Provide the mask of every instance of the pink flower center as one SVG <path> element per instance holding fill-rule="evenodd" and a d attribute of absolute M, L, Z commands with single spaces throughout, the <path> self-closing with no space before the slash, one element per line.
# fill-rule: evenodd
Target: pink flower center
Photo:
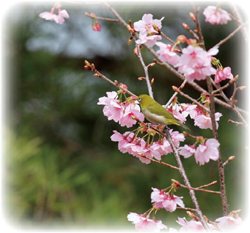
<path fill-rule="evenodd" d="M 146 27 L 145 27 L 148 32 L 152 27 L 152 25 L 150 24 L 146 24 Z"/>
<path fill-rule="evenodd" d="M 194 58 L 195 56 L 196 58 L 196 54 L 197 53 L 194 52 L 190 53 L 190 56 Z"/>

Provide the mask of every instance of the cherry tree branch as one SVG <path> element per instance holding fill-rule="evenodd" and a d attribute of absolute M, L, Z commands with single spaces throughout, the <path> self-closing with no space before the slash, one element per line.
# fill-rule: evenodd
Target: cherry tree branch
<path fill-rule="evenodd" d="M 239 26 L 231 33 L 225 38 L 219 42 L 215 45 L 214 44 L 213 49 L 214 47 L 218 47 L 220 46 L 230 39 L 238 32 L 244 28 L 245 28 L 245 26 L 249 23 L 247 22 L 245 23 L 244 23 Z"/>
<path fill-rule="evenodd" d="M 179 171 L 179 168 L 170 164 L 160 161 L 156 160 L 152 158 L 150 158 L 142 154 L 141 153 L 141 157 L 148 159 L 153 162 L 167 166 L 178 171 Z"/>
<path fill-rule="evenodd" d="M 209 228 L 206 221 L 205 220 L 199 206 L 194 190 L 190 188 L 192 188 L 188 178 L 185 171 L 181 160 L 177 149 L 176 148 L 172 140 L 171 136 L 167 127 L 166 128 L 166 136 L 169 142 L 174 154 L 176 160 L 179 168 L 179 171 L 186 186 L 187 188 L 188 186 L 190 196 L 195 207 L 196 211 L 197 214 L 204 228 L 204 229 L 208 230 Z"/>
<path fill-rule="evenodd" d="M 175 92 L 172 96 L 167 103 L 165 107 L 166 108 L 171 104 L 174 98 L 178 95 L 178 91 L 175 91 Z M 178 89 L 179 90 L 183 88 L 187 82 L 186 78 Z"/>
<path fill-rule="evenodd" d="M 221 196 L 223 212 L 224 216 L 228 216 L 228 208 L 226 192 L 225 183 L 225 178 L 224 169 L 221 156 L 220 147 L 218 149 L 219 155 L 218 162 L 218 166 L 220 182 L 220 190 L 221 188 L 220 196 Z M 213 93 L 213 89 L 211 79 L 208 75 L 206 78 L 206 80 L 209 94 L 210 98 L 210 115 L 212 126 L 213 136 L 218 142 L 218 134 L 216 126 L 215 113 L 215 102 Z M 198 10 L 196 10 L 194 4 L 193 6 L 194 11 L 196 26 L 197 28 L 197 32 L 199 36 L 199 43 L 203 45 L 204 50 L 205 48 L 205 47 L 201 30 L 198 18 Z"/>
<path fill-rule="evenodd" d="M 231 2 L 229 4 L 231 9 L 233 12 L 238 22 L 242 25 L 243 25 L 243 20 L 235 4 Z M 246 28 L 244 25 L 241 30 L 243 37 L 247 43 L 247 45 L 249 40 L 248 37 L 248 33 Z"/>
<path fill-rule="evenodd" d="M 152 99 L 153 97 L 152 87 L 149 79 L 148 70 L 148 66 L 145 65 L 141 52 L 140 47 L 139 45 L 136 45 L 137 50 L 138 54 L 138 56 L 137 56 L 139 59 L 141 63 L 145 73 L 145 78 L 149 94 Z"/>

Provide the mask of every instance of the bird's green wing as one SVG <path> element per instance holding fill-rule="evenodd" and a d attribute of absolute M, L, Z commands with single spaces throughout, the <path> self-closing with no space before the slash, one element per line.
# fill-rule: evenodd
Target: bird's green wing
<path fill-rule="evenodd" d="M 163 116 L 168 119 L 175 119 L 177 118 L 173 118 L 175 117 L 169 112 L 161 105 L 157 102 L 156 102 L 153 104 L 148 106 L 148 110 L 154 114 L 158 115 Z"/>

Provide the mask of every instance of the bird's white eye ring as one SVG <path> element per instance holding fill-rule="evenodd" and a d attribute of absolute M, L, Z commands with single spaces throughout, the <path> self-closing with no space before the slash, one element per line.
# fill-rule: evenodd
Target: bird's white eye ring
<path fill-rule="evenodd" d="M 141 98 L 138 98 L 139 103 L 141 100 Z"/>

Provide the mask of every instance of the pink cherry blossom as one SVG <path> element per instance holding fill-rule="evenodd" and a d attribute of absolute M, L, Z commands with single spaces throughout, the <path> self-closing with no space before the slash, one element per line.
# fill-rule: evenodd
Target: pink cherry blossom
<path fill-rule="evenodd" d="M 159 57 L 163 62 L 167 62 L 174 66 L 178 63 L 180 58 L 176 53 L 172 51 L 172 49 L 171 45 L 160 42 L 156 42 L 155 44 L 159 47 L 161 48 L 155 53 L 159 54 Z"/>
<path fill-rule="evenodd" d="M 161 40 L 161 36 L 159 35 L 149 35 L 144 31 L 145 32 L 141 32 L 139 35 L 139 39 L 135 41 L 137 42 L 136 43 L 139 45 L 144 44 L 150 47 L 153 47 L 157 41 L 157 40 Z"/>
<path fill-rule="evenodd" d="M 187 221 L 185 217 L 181 218 L 178 217 L 178 220 L 176 222 L 182 226 L 180 229 L 180 232 L 190 231 L 191 232 L 206 232 L 206 231 L 201 223 L 201 222 L 196 221 L 192 219 L 193 220 Z M 209 230 L 214 230 L 215 228 L 212 224 L 208 223 L 207 223 L 209 228 L 211 229 Z"/>
<path fill-rule="evenodd" d="M 194 80 L 202 80 L 206 79 L 206 77 L 216 73 L 216 69 L 213 68 L 211 64 L 211 55 L 215 55 L 218 51 L 218 48 L 214 48 L 209 51 L 208 52 L 199 47 L 195 47 L 191 45 L 187 46 L 189 47 L 183 49 L 182 52 L 183 53 L 180 57 L 179 63 L 174 66 L 178 67 L 178 72 L 184 73 L 186 74 L 186 78 L 190 83 Z"/>
<path fill-rule="evenodd" d="M 194 125 L 198 126 L 199 128 L 204 129 L 210 128 L 212 131 L 212 124 L 210 115 L 206 114 L 208 115 L 201 114 L 199 115 L 197 115 L 194 119 Z M 217 130 L 219 126 L 218 122 L 220 118 L 222 115 L 221 113 L 217 112 L 216 114 L 215 112 L 216 128 Z"/>
<path fill-rule="evenodd" d="M 124 109 L 123 110 L 123 106 L 120 104 L 118 99 L 117 98 L 117 94 L 114 90 L 113 92 L 107 92 L 107 96 L 109 97 L 100 97 L 99 100 L 98 105 L 105 105 L 103 109 L 103 114 L 108 117 L 108 120 L 113 120 L 116 122 L 118 122 L 120 119 Z"/>
<path fill-rule="evenodd" d="M 118 142 L 118 149 L 123 153 L 128 153 L 138 158 L 143 163 L 148 164 L 152 161 L 140 155 L 143 154 L 148 157 L 151 158 L 155 157 L 160 160 L 160 156 L 159 152 L 153 150 L 147 147 L 146 143 L 143 139 L 135 137 L 133 132 L 127 132 L 122 135 L 114 129 L 114 133 L 111 137 L 111 140 L 117 142 Z"/>
<path fill-rule="evenodd" d="M 183 134 L 178 132 L 179 131 L 173 131 L 172 129 L 170 130 L 169 130 L 171 137 L 175 146 L 175 147 L 179 147 L 180 143 L 181 142 L 185 140 L 185 138 Z"/>
<path fill-rule="evenodd" d="M 153 19 L 153 15 L 151 14 L 144 14 L 142 18 L 142 20 L 140 20 L 134 23 L 134 29 L 139 32 L 154 33 L 156 32 L 153 26 L 154 25 L 158 27 L 160 30 L 162 27 L 161 21 L 165 18 L 163 16 L 160 20 L 156 19 Z"/>
<path fill-rule="evenodd" d="M 144 44 L 150 47 L 151 47 L 155 44 L 157 40 L 161 40 L 161 36 L 156 34 L 158 34 L 158 33 L 154 28 L 155 25 L 158 29 L 161 29 L 162 26 L 161 21 L 162 21 L 164 17 L 163 16 L 160 20 L 156 19 L 153 19 L 153 15 L 151 14 L 144 14 L 142 18 L 142 20 L 140 20 L 134 23 L 134 29 L 139 32 L 139 39 L 135 42 L 139 45 Z"/>
<path fill-rule="evenodd" d="M 220 144 L 216 139 L 212 138 L 210 139 L 208 139 L 204 144 L 200 144 L 197 148 L 194 155 L 196 162 L 200 164 L 198 165 L 204 165 L 204 164 L 209 162 L 210 159 L 215 160 L 217 160 L 219 157 L 219 153 L 218 148 Z"/>
<path fill-rule="evenodd" d="M 54 12 L 54 8 L 49 12 L 44 12 L 40 14 L 39 13 L 39 17 L 43 18 L 47 20 L 51 20 L 54 21 L 59 24 L 63 24 L 65 20 L 63 19 L 65 18 L 69 18 L 69 16 L 66 10 L 61 10 L 62 5 L 58 5 L 55 7 L 58 11 L 58 14 L 55 14 Z"/>
<path fill-rule="evenodd" d="M 195 152 L 196 151 L 194 147 L 187 145 L 182 146 L 184 147 L 179 147 L 179 154 L 183 156 L 185 157 L 183 158 L 187 158 L 193 155 Z"/>
<path fill-rule="evenodd" d="M 188 114 L 192 120 L 193 119 L 197 116 L 198 113 L 197 110 L 197 105 L 193 104 L 183 104 L 181 105 L 185 108 L 183 108 L 183 112 L 185 112 L 187 116 Z"/>
<path fill-rule="evenodd" d="M 138 122 L 136 121 L 138 120 L 133 119 L 132 116 L 135 117 L 142 122 L 144 121 L 144 115 L 140 112 L 140 108 L 138 104 L 132 103 L 125 105 L 125 109 L 124 109 L 119 121 L 119 124 L 122 126 L 131 127 Z"/>
<path fill-rule="evenodd" d="M 221 69 L 223 68 L 219 68 L 216 73 L 215 76 L 215 83 L 218 83 L 222 81 L 222 80 L 229 79 L 233 79 L 233 76 L 231 72 L 231 68 L 229 67 L 224 67 L 226 68 Z"/>
<path fill-rule="evenodd" d="M 155 220 L 149 219 L 149 218 L 142 215 L 140 215 L 136 213 L 131 212 L 127 215 L 128 221 L 132 221 L 131 222 L 136 225 L 135 226 L 136 230 L 143 231 L 153 232 L 158 232 L 163 229 L 167 229 L 167 226 L 163 225 L 161 220 Z"/>
<path fill-rule="evenodd" d="M 92 29 L 95 31 L 101 31 L 101 26 L 96 19 L 93 23 L 92 21 Z"/>
<path fill-rule="evenodd" d="M 224 216 L 219 218 L 218 218 L 214 221 L 218 222 L 218 228 L 222 231 L 227 231 L 235 229 L 242 224 L 242 219 L 238 216 L 235 218 L 231 216 Z"/>
<path fill-rule="evenodd" d="M 164 192 L 164 190 L 160 190 L 156 188 L 152 188 L 153 192 L 151 194 L 151 202 L 155 204 L 153 205 L 157 208 L 165 208 L 166 211 L 172 212 L 176 210 L 177 205 L 178 205 L 184 208 L 185 206 L 182 200 L 181 201 L 182 197 L 180 197 L 173 195 L 170 196 L 168 193 Z"/>
<path fill-rule="evenodd" d="M 159 140 L 159 141 L 153 143 L 150 147 L 152 150 L 158 151 L 161 156 L 163 155 L 167 155 L 167 154 L 172 152 L 172 148 L 171 148 L 170 144 L 166 138 L 163 138 L 163 140 Z"/>
<path fill-rule="evenodd" d="M 140 112 L 140 108 L 138 104 L 131 102 L 132 103 L 123 102 L 119 101 L 118 98 L 117 92 L 113 91 L 111 92 L 107 92 L 107 97 L 100 97 L 99 100 L 98 105 L 105 105 L 103 109 L 103 111 L 104 115 L 108 117 L 108 120 L 113 120 L 116 122 L 120 122 L 118 123 L 122 126 L 131 127 L 138 122 L 137 121 L 131 117 L 134 117 L 140 120 L 140 121 L 144 121 L 144 117 L 143 113 Z"/>
<path fill-rule="evenodd" d="M 167 109 L 170 113 L 182 123 L 184 123 L 186 121 L 186 117 L 187 117 L 189 113 L 187 111 L 183 111 L 183 106 L 186 106 L 182 104 L 180 104 L 180 105 L 176 103 L 171 103 L 168 107 Z"/>
<path fill-rule="evenodd" d="M 208 22 L 212 24 L 227 24 L 227 22 L 231 20 L 231 18 L 228 13 L 227 11 L 221 9 L 221 8 L 214 6 L 208 6 L 204 11 L 203 13 L 205 17 L 206 17 L 205 22 Z"/>

